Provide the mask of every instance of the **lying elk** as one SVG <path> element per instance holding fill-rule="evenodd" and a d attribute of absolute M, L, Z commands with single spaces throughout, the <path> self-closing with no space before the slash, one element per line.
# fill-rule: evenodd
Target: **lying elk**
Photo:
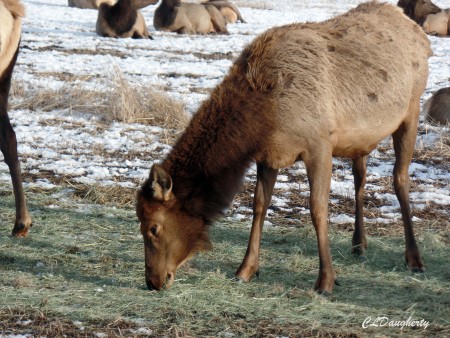
<path fill-rule="evenodd" d="M 155 4 L 158 0 L 118 0 L 114 6 L 106 3 L 102 3 L 99 8 L 96 29 L 97 34 L 104 37 L 123 38 L 151 38 L 143 16 L 139 9 L 143 8 L 151 4 Z"/>
<path fill-rule="evenodd" d="M 74 7 L 84 9 L 98 9 L 102 3 L 106 3 L 110 5 L 110 6 L 114 5 L 115 1 L 116 0 L 68 0 L 68 6 L 70 7 Z"/>
<path fill-rule="evenodd" d="M 163 0 L 154 13 L 154 25 L 155 29 L 161 31 L 176 32 L 180 34 L 207 34 L 212 33 L 227 34 L 226 21 L 225 17 L 220 12 L 218 8 L 213 5 L 207 4 L 185 3 L 180 0 Z"/>
<path fill-rule="evenodd" d="M 400 0 L 397 5 L 404 9 L 405 14 L 421 25 L 426 33 L 431 35 L 444 36 L 450 35 L 450 9 L 441 9 L 429 0 Z"/>
<path fill-rule="evenodd" d="M 229 23 L 235 23 L 238 21 L 242 22 L 240 23 L 245 23 L 245 21 L 240 13 L 239 9 L 232 3 L 226 0 L 209 0 L 201 4 L 205 5 L 209 5 L 209 4 L 213 5 L 218 8 L 220 12 L 225 18 L 228 24 Z"/>
<path fill-rule="evenodd" d="M 12 233 L 16 236 L 26 236 L 30 227 L 32 226 L 32 221 L 27 209 L 22 183 L 20 164 L 18 159 L 16 135 L 10 122 L 7 110 L 8 106 L 8 99 L 11 83 L 13 69 L 18 55 L 21 32 L 21 19 L 24 15 L 24 9 L 22 4 L 17 0 L 0 0 L 0 105 L 0 147 L 10 171 L 15 198 L 16 214 L 15 224 Z"/>
<path fill-rule="evenodd" d="M 446 125 L 450 124 L 450 87 L 442 88 L 437 91 L 424 103 L 423 108 L 423 113 L 427 120 L 433 123 L 439 124 Z"/>
<path fill-rule="evenodd" d="M 232 201 L 251 162 L 256 161 L 257 177 L 253 206 L 253 220 L 247 252 L 236 274 L 237 279 L 247 282 L 258 272 L 262 227 L 279 169 L 303 159 L 310 186 L 310 210 L 318 241 L 320 269 L 315 288 L 319 293 L 330 293 L 337 279 L 332 263 L 328 236 L 328 208 L 333 156 L 352 158 L 355 184 L 356 216 L 352 245 L 354 253 L 363 254 L 367 246 L 363 225 L 363 200 L 367 156 L 387 135 L 392 135 L 396 158 L 393 174 L 395 191 L 401 207 L 406 239 L 406 262 L 412 271 L 424 271 L 424 266 L 415 240 L 409 204 L 409 180 L 408 169 L 414 149 L 420 106 L 420 98 L 425 88 L 428 74 L 428 58 L 431 54 L 430 44 L 424 31 L 393 5 L 375 1 L 362 4 L 347 13 L 320 23 L 292 24 L 271 29 L 256 38 L 240 55 L 221 84 L 214 89 L 209 99 L 202 104 L 187 128 L 162 163 L 153 165 L 149 176 L 138 192 L 136 209 L 145 248 L 145 276 L 148 289 L 161 289 L 172 285 L 177 268 L 199 251 L 209 249 L 208 227 Z"/>

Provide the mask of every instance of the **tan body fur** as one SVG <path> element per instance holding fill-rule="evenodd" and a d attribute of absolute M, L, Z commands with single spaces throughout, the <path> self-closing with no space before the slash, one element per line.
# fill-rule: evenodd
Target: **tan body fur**
<path fill-rule="evenodd" d="M 13 69 L 17 58 L 21 32 L 21 17 L 24 16 L 24 9 L 21 3 L 17 0 L 0 0 L 0 147 L 10 171 L 15 198 L 16 214 L 15 224 L 13 230 L 13 235 L 18 236 L 26 236 L 32 224 L 32 221 L 26 206 L 25 196 L 23 191 L 20 164 L 18 159 L 16 135 L 11 125 L 7 111 L 8 105 L 8 99 Z"/>
<path fill-rule="evenodd" d="M 444 125 L 450 124 L 450 87 L 442 88 L 437 91 L 424 103 L 423 108 L 423 113 L 427 120 L 433 123 Z"/>
<path fill-rule="evenodd" d="M 422 271 L 424 267 L 415 241 L 409 204 L 409 180 L 408 169 L 414 149 L 420 106 L 420 98 L 425 88 L 428 74 L 428 58 L 431 54 L 429 41 L 421 28 L 402 13 L 401 9 L 391 5 L 370 1 L 345 14 L 321 23 L 292 24 L 271 29 L 259 36 L 244 50 L 220 85 L 214 89 L 209 99 L 202 104 L 184 133 L 161 164 L 154 164 L 149 177 L 138 194 L 137 211 L 145 246 L 146 279 L 149 289 L 159 289 L 172 285 L 177 267 L 198 251 L 208 248 L 207 227 L 229 204 L 239 189 L 241 180 L 251 161 L 257 162 L 257 178 L 253 206 L 253 222 L 247 250 L 243 262 L 235 274 L 238 279 L 248 281 L 258 272 L 260 243 L 265 215 L 269 205 L 278 170 L 301 160 L 305 163 L 310 187 L 310 210 L 318 241 L 320 266 L 315 288 L 319 292 L 330 293 L 337 278 L 332 265 L 328 237 L 328 207 L 333 156 L 352 158 L 355 181 L 355 229 L 352 242 L 354 253 L 363 254 L 367 246 L 363 225 L 363 202 L 367 155 L 387 136 L 392 135 L 396 157 L 394 169 L 394 188 L 401 207 L 405 230 L 406 245 L 405 260 L 412 271 Z"/>
<path fill-rule="evenodd" d="M 226 19 L 215 6 L 191 3 L 182 3 L 181 1 L 163 0 L 160 5 L 156 10 L 154 16 L 154 25 L 155 29 L 161 31 L 176 32 L 182 34 L 208 34 L 212 33 L 227 34 L 228 32 L 226 28 Z"/>
<path fill-rule="evenodd" d="M 68 0 L 68 6 L 70 7 L 74 7 L 84 9 L 98 9 L 102 3 L 106 3 L 110 5 L 114 5 L 116 1 L 114 0 Z"/>
<path fill-rule="evenodd" d="M 159 0 L 119 0 L 112 6 L 103 2 L 100 6 L 96 26 L 96 30 L 97 34 L 104 37 L 121 38 L 151 38 L 151 34 L 149 32 L 142 14 L 139 9 L 155 3 Z"/>

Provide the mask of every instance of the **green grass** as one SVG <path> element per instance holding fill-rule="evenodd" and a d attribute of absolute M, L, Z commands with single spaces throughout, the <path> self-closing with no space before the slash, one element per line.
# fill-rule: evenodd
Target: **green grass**
<path fill-rule="evenodd" d="M 27 193 L 34 224 L 27 238 L 17 239 L 10 236 L 14 213 L 12 195 L 5 190 L 0 195 L 0 334 L 26 334 L 54 336 L 92 336 L 100 332 L 113 336 L 149 335 L 150 330 L 154 336 L 280 336 L 441 336 L 449 333 L 450 303 L 450 250 L 443 233 L 427 226 L 417 228 L 419 244 L 427 267 L 426 274 L 411 274 L 403 263 L 404 237 L 369 237 L 368 259 L 364 263 L 350 253 L 351 232 L 330 228 L 330 237 L 334 265 L 341 285 L 335 287 L 333 295 L 327 298 L 317 295 L 312 288 L 317 277 L 318 263 L 316 239 L 312 225 L 306 224 L 299 228 L 279 227 L 265 229 L 262 244 L 260 276 L 247 284 L 236 283 L 230 280 L 244 255 L 249 233 L 249 222 L 235 223 L 221 221 L 211 228 L 210 234 L 214 247 L 213 251 L 201 254 L 179 270 L 172 289 L 160 292 L 150 292 L 145 287 L 143 243 L 133 209 L 83 204 L 71 199 L 61 200 L 57 191 Z M 429 322 L 428 328 L 370 327 L 364 330 L 360 325 L 368 317 L 386 316 L 391 320 L 423 319 Z M 135 331 L 146 327 L 148 331 Z"/>

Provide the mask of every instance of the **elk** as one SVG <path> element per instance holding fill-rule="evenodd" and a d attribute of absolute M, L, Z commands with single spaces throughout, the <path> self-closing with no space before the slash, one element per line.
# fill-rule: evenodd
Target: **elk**
<path fill-rule="evenodd" d="M 119 0 L 113 5 L 106 3 L 101 3 L 99 8 L 96 29 L 97 34 L 104 37 L 123 38 L 151 38 L 143 16 L 139 9 L 143 8 L 151 4 L 155 4 L 158 0 Z"/>
<path fill-rule="evenodd" d="M 12 232 L 13 236 L 26 236 L 30 227 L 32 226 L 32 220 L 29 214 L 23 189 L 20 165 L 17 152 L 17 141 L 15 133 L 9 119 L 8 112 L 8 99 L 11 83 L 13 69 L 17 59 L 21 34 L 21 19 L 24 15 L 24 9 L 22 4 L 17 0 L 0 0 L 0 120 L 0 147 L 10 171 L 15 199 L 16 215 L 15 223 Z"/>
<path fill-rule="evenodd" d="M 210 4 L 213 5 L 218 8 L 220 12 L 225 18 L 228 24 L 229 23 L 235 23 L 238 21 L 242 22 L 240 23 L 245 23 L 245 21 L 240 13 L 239 9 L 232 3 L 226 0 L 209 0 L 201 4 L 206 5 Z"/>
<path fill-rule="evenodd" d="M 395 192 L 400 204 L 406 239 L 405 259 L 412 272 L 424 271 L 424 266 L 415 239 L 409 203 L 409 180 L 408 169 L 414 150 L 420 108 L 420 98 L 426 86 L 428 74 L 428 58 L 431 54 L 430 44 L 423 30 L 393 5 L 371 1 L 360 5 L 344 14 L 323 22 L 298 23 L 269 29 L 244 49 L 223 80 L 201 105 L 176 143 L 162 162 L 153 164 L 149 176 L 138 191 L 136 209 L 144 242 L 146 285 L 151 290 L 169 288 L 173 283 L 177 268 L 200 251 L 209 249 L 208 228 L 232 201 L 250 164 L 256 161 L 257 177 L 253 203 L 253 218 L 247 250 L 235 278 L 247 282 L 258 272 L 260 245 L 264 220 L 279 169 L 287 167 L 300 160 L 304 162 L 310 187 L 310 211 L 318 242 L 319 272 L 314 288 L 321 294 L 330 294 L 337 279 L 332 263 L 328 235 L 328 208 L 333 156 L 352 158 L 356 201 L 355 224 L 352 245 L 354 254 L 363 254 L 367 246 L 363 225 L 363 201 L 367 155 L 387 136 L 392 135 L 396 159 L 393 172 Z"/>
<path fill-rule="evenodd" d="M 84 9 L 98 9 L 102 3 L 106 3 L 110 5 L 110 6 L 114 5 L 115 1 L 116 0 L 68 0 L 68 6 L 70 7 L 74 7 Z"/>
<path fill-rule="evenodd" d="M 441 36 L 445 36 L 449 35 L 450 29 L 450 9 L 442 9 L 440 8 L 429 0 L 399 0 L 397 4 L 400 7 L 404 9 L 405 14 L 422 26 L 424 30 L 427 34 Z"/>
<path fill-rule="evenodd" d="M 208 4 L 185 3 L 180 0 L 162 0 L 162 1 L 158 8 L 155 10 L 153 23 L 156 30 L 171 32 L 176 32 L 180 34 L 211 34 L 215 33 L 222 34 L 228 34 L 226 26 L 226 19 L 214 5 Z"/>
<path fill-rule="evenodd" d="M 423 108 L 423 113 L 427 120 L 433 123 L 444 125 L 448 125 L 450 122 L 450 87 L 442 88 L 437 91 L 424 103 Z"/>

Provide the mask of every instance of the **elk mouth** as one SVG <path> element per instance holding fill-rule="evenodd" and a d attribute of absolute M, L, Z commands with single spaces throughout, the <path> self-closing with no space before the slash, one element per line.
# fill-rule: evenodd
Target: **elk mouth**
<path fill-rule="evenodd" d="M 168 273 L 164 282 L 161 286 L 157 286 L 150 280 L 152 279 L 148 279 L 146 283 L 147 284 L 147 288 L 151 291 L 157 291 L 165 289 L 169 289 L 172 285 L 174 283 L 174 279 L 175 277 L 174 273 Z"/>

